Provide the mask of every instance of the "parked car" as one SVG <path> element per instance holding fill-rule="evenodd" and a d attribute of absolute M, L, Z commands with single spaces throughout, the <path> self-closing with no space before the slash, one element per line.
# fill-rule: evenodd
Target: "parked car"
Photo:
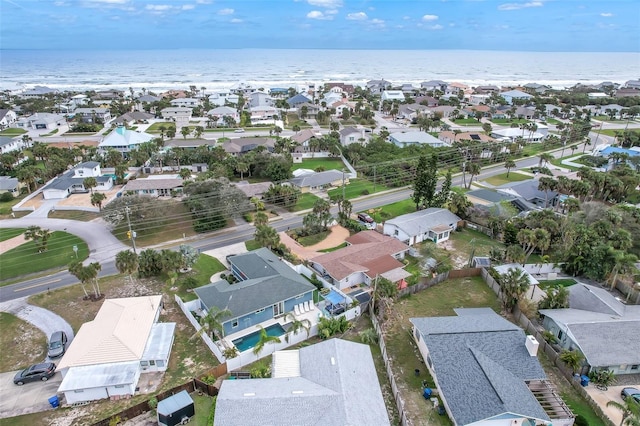
<path fill-rule="evenodd" d="M 55 374 L 56 366 L 54 363 L 42 363 L 38 364 L 32 365 L 25 369 L 15 374 L 14 380 L 14 384 L 18 385 L 22 385 L 25 383 L 33 381 L 46 381 L 50 378 Z"/>
<path fill-rule="evenodd" d="M 244 129 L 240 128 L 238 129 L 237 129 L 233 132 L 236 133 L 244 133 L 245 131 Z"/>
<path fill-rule="evenodd" d="M 66 333 L 63 331 L 55 331 L 51 336 L 49 341 L 48 352 L 48 358 L 55 358 L 63 355 L 66 351 L 67 339 Z"/>
<path fill-rule="evenodd" d="M 622 399 L 625 400 L 629 397 L 633 398 L 633 399 L 639 403 L 640 403 L 640 390 L 636 388 L 631 387 L 627 387 L 622 389 L 621 394 Z"/>
<path fill-rule="evenodd" d="M 372 217 L 366 213 L 359 213 L 357 216 L 358 220 L 365 223 L 369 224 L 374 223 L 374 221 Z"/>

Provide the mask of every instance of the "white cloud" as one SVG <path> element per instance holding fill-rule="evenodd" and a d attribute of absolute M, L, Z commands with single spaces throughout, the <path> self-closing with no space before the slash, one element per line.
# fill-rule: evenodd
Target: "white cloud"
<path fill-rule="evenodd" d="M 614 16 L 613 13 L 600 13 L 600 16 L 605 17 L 610 17 Z"/>
<path fill-rule="evenodd" d="M 211 4 L 212 2 L 212 0 L 196 0 L 196 3 L 199 4 Z"/>
<path fill-rule="evenodd" d="M 69 4 L 63 1 L 57 1 L 53 3 L 55 4 L 53 5 L 58 6 L 66 6 Z"/>
<path fill-rule="evenodd" d="M 321 7 L 326 8 L 332 8 L 330 9 L 338 8 L 343 6 L 343 4 L 342 0 L 309 0 L 307 1 L 309 5 Z"/>
<path fill-rule="evenodd" d="M 369 22 L 374 26 L 379 27 L 381 28 L 385 26 L 385 21 L 380 19 L 371 19 Z"/>
<path fill-rule="evenodd" d="M 443 26 L 439 24 L 434 24 L 436 25 L 429 26 L 428 29 L 433 30 L 439 30 L 443 29 Z"/>
<path fill-rule="evenodd" d="M 87 2 L 92 3 L 97 3 L 116 4 L 124 4 L 128 2 L 130 0 L 86 0 Z"/>
<path fill-rule="evenodd" d="M 351 20 L 367 20 L 368 18 L 365 12 L 358 12 L 356 13 L 349 13 L 346 18 L 346 19 Z"/>
<path fill-rule="evenodd" d="M 228 8 L 224 8 L 226 9 L 222 9 L 217 12 L 219 16 L 220 15 L 230 15 L 234 13 L 234 9 Z"/>
<path fill-rule="evenodd" d="M 234 18 L 230 20 L 231 23 L 235 23 L 236 24 L 244 22 L 242 19 Z"/>
<path fill-rule="evenodd" d="M 426 22 L 430 21 L 434 21 L 438 19 L 438 16 L 436 15 L 427 14 L 422 17 L 422 20 Z"/>
<path fill-rule="evenodd" d="M 402 19 L 405 20 L 409 20 L 412 19 L 408 16 L 403 16 Z"/>
<path fill-rule="evenodd" d="M 333 10 L 328 10 L 324 12 L 327 15 L 335 15 L 339 13 L 340 12 L 336 9 L 331 9 Z"/>
<path fill-rule="evenodd" d="M 508 11 L 509 10 L 518 10 L 526 8 L 537 7 L 542 7 L 543 3 L 540 1 L 531 1 L 533 2 L 519 3 L 508 3 L 502 4 L 498 6 L 498 10 Z"/>
<path fill-rule="evenodd" d="M 329 20 L 333 19 L 333 16 L 323 14 L 322 12 L 318 11 L 311 11 L 305 16 L 310 19 L 323 20 Z"/>
<path fill-rule="evenodd" d="M 144 9 L 156 12 L 161 12 L 169 10 L 173 8 L 173 6 L 169 5 L 160 5 L 148 4 Z"/>
<path fill-rule="evenodd" d="M 181 7 L 182 10 L 191 10 L 195 8 L 195 5 L 187 4 L 186 4 Z"/>

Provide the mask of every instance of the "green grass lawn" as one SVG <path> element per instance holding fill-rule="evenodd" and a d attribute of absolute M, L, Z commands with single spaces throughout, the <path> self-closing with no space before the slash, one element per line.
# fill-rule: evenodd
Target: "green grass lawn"
<path fill-rule="evenodd" d="M 299 244 L 305 247 L 311 246 L 320 242 L 324 240 L 330 233 L 330 231 L 324 231 L 317 234 L 307 236 L 303 237 L 300 237 L 297 241 Z"/>
<path fill-rule="evenodd" d="M 53 211 L 49 211 L 48 218 L 55 219 L 66 219 L 79 221 L 83 221 L 87 222 L 101 217 L 99 213 L 83 211 L 65 210 L 57 210 Z"/>
<path fill-rule="evenodd" d="M 502 125 L 519 124 L 525 124 L 530 122 L 529 120 L 523 119 L 504 119 L 497 118 L 490 120 L 490 121 L 496 124 Z"/>
<path fill-rule="evenodd" d="M 533 177 L 512 171 L 507 175 L 507 173 L 504 173 L 497 175 L 484 179 L 484 181 L 490 184 L 495 186 L 499 186 L 511 182 L 517 182 L 531 179 Z"/>
<path fill-rule="evenodd" d="M 20 201 L 24 199 L 24 196 L 18 196 L 20 197 L 16 197 L 12 200 L 7 202 L 0 201 L 0 218 L 6 218 L 10 216 L 12 212 L 12 207 L 19 203 Z"/>
<path fill-rule="evenodd" d="M 1 131 L 0 132 L 0 136 L 14 136 L 21 135 L 27 133 L 27 130 L 19 128 L 8 128 Z"/>
<path fill-rule="evenodd" d="M 456 231 L 451 233 L 450 239 L 456 251 L 458 256 L 467 260 L 473 252 L 474 256 L 488 256 L 492 247 L 504 248 L 504 244 L 478 231 L 468 229 L 464 229 L 460 231 Z"/>
<path fill-rule="evenodd" d="M 465 118 L 463 119 L 457 119 L 453 121 L 454 123 L 458 125 L 469 126 L 482 126 L 482 123 L 477 120 L 478 119 L 472 118 Z"/>
<path fill-rule="evenodd" d="M 89 252 L 87 244 L 79 238 L 71 234 L 60 231 L 56 231 L 52 233 L 47 246 L 47 251 L 42 253 L 38 253 L 34 242 L 30 241 L 0 255 L 0 264 L 2 264 L 2 268 L 0 268 L 0 280 L 4 280 L 28 274 L 52 269 L 65 268 L 72 261 L 76 258 L 73 249 L 74 244 L 78 246 L 78 259 L 83 260 L 88 257 Z"/>
<path fill-rule="evenodd" d="M 0 371 L 4 372 L 16 370 L 41 361 L 46 357 L 47 339 L 43 332 L 31 324 L 9 313 L 0 312 L 0 341 L 1 348 L 12 348 L 9 350 L 4 350 L 2 356 L 0 356 Z"/>
<path fill-rule="evenodd" d="M 5 241 L 9 239 L 13 238 L 23 233 L 26 230 L 23 228 L 3 228 L 1 229 L 0 230 L 0 241 Z"/>
<path fill-rule="evenodd" d="M 564 287 L 568 287 L 573 285 L 576 284 L 576 280 L 569 278 L 565 279 L 549 280 L 543 281 L 545 280 L 539 280 L 540 284 L 539 286 L 543 289 L 544 289 L 556 286 Z"/>
<path fill-rule="evenodd" d="M 548 124 L 557 125 L 561 123 L 562 122 L 556 119 L 551 118 L 547 118 L 546 121 Z"/>
<path fill-rule="evenodd" d="M 329 158 L 313 158 L 309 159 L 303 159 L 302 163 L 294 163 L 292 169 L 294 171 L 302 168 L 305 169 L 315 170 L 320 167 L 324 168 L 324 170 L 342 170 L 345 166 L 341 159 Z"/>
<path fill-rule="evenodd" d="M 296 204 L 291 210 L 294 212 L 311 209 L 315 203 L 319 199 L 320 198 L 310 193 L 304 193 L 300 195 Z"/>
<path fill-rule="evenodd" d="M 366 211 L 377 223 L 381 223 L 387 220 L 404 214 L 411 213 L 416 211 L 415 203 L 411 199 L 407 199 L 401 201 L 383 206 L 378 208 L 366 210 Z"/>
<path fill-rule="evenodd" d="M 223 271 L 227 268 L 216 258 L 205 254 L 201 254 L 193 267 L 193 271 L 195 272 L 194 276 L 198 281 L 202 285 L 210 283 L 210 277 L 215 274 Z"/>
<path fill-rule="evenodd" d="M 245 246 L 248 251 L 252 251 L 263 247 L 254 239 L 246 241 L 245 242 Z"/>
<path fill-rule="evenodd" d="M 213 398 L 206 395 L 199 395 L 196 391 L 190 395 L 194 401 L 195 415 L 190 422 L 193 426 L 209 426 L 208 422 L 208 418 L 214 402 Z"/>
<path fill-rule="evenodd" d="M 615 137 L 617 132 L 618 133 L 619 133 L 623 131 L 623 129 L 606 129 L 600 131 L 601 134 L 613 137 Z M 636 128 L 634 129 L 628 129 L 627 131 L 635 132 L 636 133 L 640 133 L 640 129 Z"/>
<path fill-rule="evenodd" d="M 389 188 L 379 183 L 375 185 L 370 180 L 358 178 L 359 179 L 350 180 L 350 183 L 345 186 L 344 191 L 346 199 L 351 199 L 366 195 L 388 190 Z M 333 198 L 342 195 L 343 188 L 340 187 L 329 190 L 328 193 L 329 197 Z"/>
<path fill-rule="evenodd" d="M 164 125 L 165 129 L 173 128 L 175 129 L 176 127 L 174 123 L 162 122 L 157 122 L 150 125 L 145 132 L 148 133 L 160 133 L 160 127 Z M 165 131 L 165 136 L 166 134 L 166 129 Z"/>

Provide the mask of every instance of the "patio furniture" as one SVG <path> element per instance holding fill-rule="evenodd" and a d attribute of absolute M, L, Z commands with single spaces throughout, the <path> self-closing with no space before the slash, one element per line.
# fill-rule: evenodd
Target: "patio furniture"
<path fill-rule="evenodd" d="M 300 310 L 299 305 L 295 305 L 294 308 L 294 313 L 297 317 L 298 316 L 301 314 Z"/>
<path fill-rule="evenodd" d="M 303 303 L 299 304 L 299 305 L 301 313 L 305 313 L 306 311 L 305 306 L 304 308 L 304 303 Z"/>
<path fill-rule="evenodd" d="M 312 311 L 311 310 L 309 306 L 309 301 L 306 301 L 302 304 L 304 304 L 305 311 L 310 312 L 308 311 Z"/>
<path fill-rule="evenodd" d="M 313 311 L 315 309 L 314 302 L 312 301 L 308 301 L 308 306 L 310 311 Z"/>

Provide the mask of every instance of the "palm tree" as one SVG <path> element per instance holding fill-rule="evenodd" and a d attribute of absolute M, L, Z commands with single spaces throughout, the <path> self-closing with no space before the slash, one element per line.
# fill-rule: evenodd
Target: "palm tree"
<path fill-rule="evenodd" d="M 477 163 L 470 163 L 468 167 L 468 171 L 470 175 L 470 178 L 468 184 L 467 189 L 470 189 L 474 176 L 478 176 L 481 172 L 481 168 L 479 164 Z"/>
<path fill-rule="evenodd" d="M 194 334 L 194 336 L 199 336 L 204 333 L 205 333 L 214 339 L 222 339 L 224 335 L 223 319 L 232 315 L 231 311 L 227 308 L 221 310 L 213 305 L 207 312 L 205 316 L 200 318 L 200 323 L 202 327 L 199 331 Z"/>
<path fill-rule="evenodd" d="M 187 137 L 191 132 L 190 128 L 187 126 L 185 126 L 181 128 L 181 133 L 184 139 L 188 138 Z"/>
<path fill-rule="evenodd" d="M 85 267 L 87 271 L 87 277 L 93 281 L 94 290 L 96 299 L 100 298 L 101 294 L 99 287 L 98 280 L 98 273 L 101 269 L 101 265 L 97 262 L 94 262 Z"/>
<path fill-rule="evenodd" d="M 36 184 L 36 180 L 41 174 L 41 170 L 38 166 L 30 166 L 20 167 L 17 171 L 16 177 L 17 177 L 19 181 L 26 184 L 29 194 L 31 194 L 31 187 Z"/>
<path fill-rule="evenodd" d="M 79 280 L 85 295 L 85 298 L 89 299 L 89 295 L 86 289 L 85 284 L 87 280 L 88 282 L 88 277 L 87 272 L 84 267 L 80 261 L 76 260 L 69 265 L 68 269 L 69 273 L 73 275 Z"/>
<path fill-rule="evenodd" d="M 516 164 L 514 160 L 510 159 L 508 159 L 507 161 L 506 159 L 504 166 L 507 170 L 507 179 L 509 176 L 510 170 L 515 167 L 516 167 Z"/>
<path fill-rule="evenodd" d="M 540 161 L 539 162 L 539 167 L 545 166 L 554 158 L 552 154 L 548 153 L 542 153 L 539 157 Z M 543 163 L 544 161 L 544 165 Z"/>
<path fill-rule="evenodd" d="M 91 204 L 95 206 L 98 206 L 101 212 L 102 202 L 107 198 L 106 195 L 100 192 L 95 192 L 97 193 L 92 193 L 90 197 Z"/>
<path fill-rule="evenodd" d="M 560 355 L 560 359 L 571 369 L 573 374 L 581 367 L 584 357 L 582 353 L 576 350 L 568 351 L 564 349 Z M 566 287 L 560 287 L 563 289 L 566 291 Z"/>
<path fill-rule="evenodd" d="M 501 275 L 498 281 L 501 289 L 501 303 L 505 312 L 511 312 L 512 310 L 529 287 L 530 284 L 528 275 L 516 268 L 510 268 L 507 272 Z"/>
<path fill-rule="evenodd" d="M 249 164 L 248 164 L 245 162 L 238 162 L 236 166 L 236 171 L 240 173 L 241 173 L 241 179 L 242 181 L 244 177 L 244 173 L 245 173 L 249 171 Z"/>
<path fill-rule="evenodd" d="M 133 276 L 133 273 L 137 271 L 139 263 L 138 262 L 138 255 L 130 250 L 124 250 L 117 253 L 115 259 L 115 265 L 119 272 L 128 274 L 130 279 L 132 283 L 135 283 Z"/>
<path fill-rule="evenodd" d="M 93 188 L 97 186 L 97 181 L 95 177 L 87 177 L 83 179 L 83 186 L 91 191 L 91 194 L 93 194 Z"/>
<path fill-rule="evenodd" d="M 622 412 L 622 417 L 620 425 L 621 426 L 627 425 L 631 426 L 635 424 L 640 421 L 640 404 L 633 397 L 629 396 L 621 403 L 614 401 L 610 401 L 606 403 L 607 407 L 612 407 L 617 409 Z"/>
<path fill-rule="evenodd" d="M 253 352 L 257 357 L 265 346 L 269 343 L 281 343 L 281 339 L 276 336 L 270 336 L 267 332 L 262 326 L 258 326 L 260 330 L 260 334 L 259 339 L 255 346 L 253 348 Z"/>
<path fill-rule="evenodd" d="M 311 326 L 311 322 L 307 319 L 298 320 L 292 312 L 288 312 L 285 318 L 291 321 L 291 325 L 289 329 L 285 335 L 285 340 L 288 344 L 289 340 L 289 335 L 291 334 L 295 335 L 300 331 L 304 329 L 306 331 L 307 337 L 309 337 Z"/>

